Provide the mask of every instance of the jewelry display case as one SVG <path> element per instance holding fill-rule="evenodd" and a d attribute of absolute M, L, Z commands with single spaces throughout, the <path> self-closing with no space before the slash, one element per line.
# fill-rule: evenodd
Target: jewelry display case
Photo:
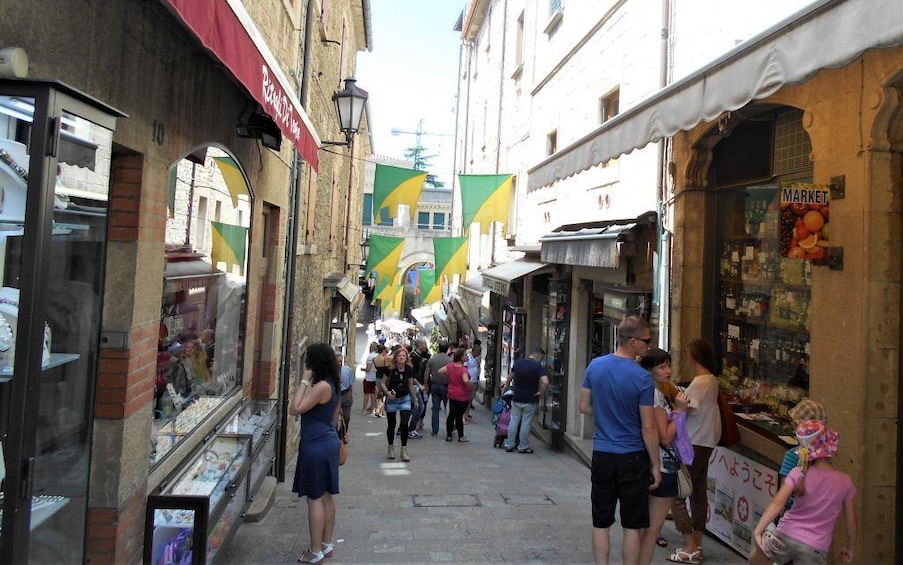
<path fill-rule="evenodd" d="M 199 448 L 173 476 L 148 497 L 145 524 L 144 562 L 152 564 L 175 562 L 208 563 L 214 560 L 218 551 L 230 538 L 247 502 L 248 477 L 251 466 L 251 436 L 216 436 Z"/>
<path fill-rule="evenodd" d="M 94 413 L 104 402 L 95 394 L 102 341 L 100 325 L 105 287 L 108 206 L 114 150 L 112 139 L 119 111 L 67 85 L 52 80 L 0 79 L 0 442 L 3 464 L 0 468 L 0 563 L 53 562 L 81 560 L 85 552 Z"/>
<path fill-rule="evenodd" d="M 248 505 L 253 500 L 260 487 L 264 478 L 269 475 L 273 467 L 276 457 L 274 436 L 279 413 L 277 401 L 272 399 L 255 399 L 245 398 L 233 414 L 227 418 L 220 432 L 222 437 L 246 437 L 250 439 L 251 461 L 246 499 Z"/>

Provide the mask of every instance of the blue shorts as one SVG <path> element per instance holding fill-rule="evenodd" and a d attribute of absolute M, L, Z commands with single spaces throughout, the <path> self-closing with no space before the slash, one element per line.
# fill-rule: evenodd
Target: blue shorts
<path fill-rule="evenodd" d="M 385 411 L 389 412 L 410 411 L 412 406 L 410 395 L 406 395 L 406 396 L 392 400 L 387 399 L 385 407 Z"/>
<path fill-rule="evenodd" d="M 591 483 L 592 520 L 594 528 L 608 528 L 615 522 L 615 509 L 620 502 L 620 511 L 621 527 L 629 529 L 643 529 L 650 526 L 648 509 L 650 472 L 650 461 L 646 451 L 641 451 L 623 454 L 594 451 L 592 460 Z"/>
<path fill-rule="evenodd" d="M 663 471 L 661 474 L 662 479 L 658 488 L 648 493 L 652 496 L 659 498 L 672 498 L 677 496 L 678 492 L 678 486 L 677 473 Z"/>

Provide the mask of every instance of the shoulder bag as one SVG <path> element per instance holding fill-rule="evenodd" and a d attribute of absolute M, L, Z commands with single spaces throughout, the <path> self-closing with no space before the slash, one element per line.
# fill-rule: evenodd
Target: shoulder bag
<path fill-rule="evenodd" d="M 680 468 L 677 473 L 678 487 L 678 491 L 677 498 L 682 499 L 690 497 L 693 492 L 693 487 L 692 480 L 687 464 L 681 463 Z"/>
<path fill-rule="evenodd" d="M 717 399 L 721 422 L 721 438 L 717 445 L 724 447 L 730 447 L 740 441 L 740 435 L 736 420 L 736 417 L 725 395 L 719 390 Z"/>

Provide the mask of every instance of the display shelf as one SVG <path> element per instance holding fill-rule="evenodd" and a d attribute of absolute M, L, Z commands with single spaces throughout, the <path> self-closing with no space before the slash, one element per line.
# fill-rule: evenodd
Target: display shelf
<path fill-rule="evenodd" d="M 51 353 L 48 361 L 42 365 L 42 371 L 46 371 L 53 368 L 78 360 L 80 358 L 80 354 L 61 353 Z M 13 371 L 14 371 L 13 367 L 9 366 L 0 369 L 0 382 L 7 382 L 12 379 L 14 375 Z"/>
<path fill-rule="evenodd" d="M 31 498 L 31 514 L 30 531 L 34 531 L 47 520 L 65 507 L 71 500 L 67 497 L 56 495 L 38 495 Z M 2 521 L 3 513 L 3 495 L 0 491 L 0 521 Z"/>

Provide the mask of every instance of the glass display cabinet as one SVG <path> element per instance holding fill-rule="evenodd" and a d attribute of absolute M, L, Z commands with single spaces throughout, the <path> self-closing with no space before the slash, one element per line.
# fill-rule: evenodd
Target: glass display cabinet
<path fill-rule="evenodd" d="M 207 563 L 213 561 L 218 551 L 234 534 L 236 525 L 246 504 L 251 455 L 251 436 L 218 436 L 200 448 L 173 477 L 158 488 L 157 493 L 148 497 L 145 528 L 144 562 L 152 564 L 183 563 Z"/>
<path fill-rule="evenodd" d="M 566 405 L 566 390 L 570 313 L 570 279 L 549 279 L 549 300 L 545 328 L 546 368 L 550 383 L 545 396 L 539 407 L 541 411 L 540 419 L 543 429 L 551 429 L 551 446 L 555 449 L 561 449 L 566 421 L 565 409 Z"/>
<path fill-rule="evenodd" d="M 48 80 L 0 79 L 0 443 L 2 494 L 2 533 L 0 537 L 0 563 L 63 562 L 84 555 L 95 384 L 99 353 L 111 163 L 116 119 L 124 114 L 64 84 Z"/>
<path fill-rule="evenodd" d="M 276 400 L 268 399 L 260 400 L 245 398 L 233 415 L 226 419 L 225 424 L 220 433 L 221 436 L 246 437 L 250 439 L 251 463 L 246 500 L 247 504 L 253 500 L 265 477 L 269 475 L 272 470 L 276 455 L 275 448 L 275 428 L 278 421 L 278 405 Z"/>

